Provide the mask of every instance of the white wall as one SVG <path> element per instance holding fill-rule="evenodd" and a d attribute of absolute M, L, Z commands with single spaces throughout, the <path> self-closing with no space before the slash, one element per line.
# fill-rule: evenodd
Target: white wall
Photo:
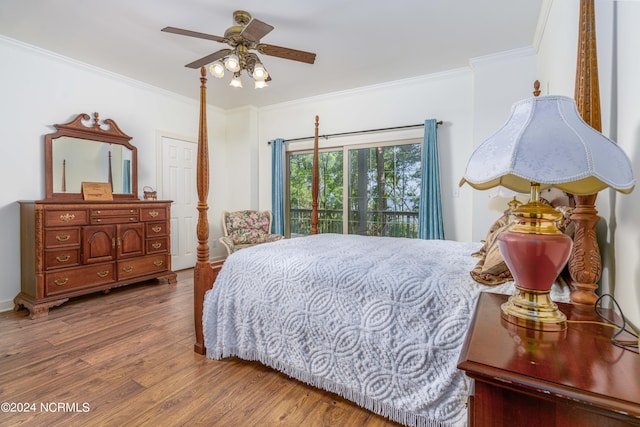
<path fill-rule="evenodd" d="M 596 31 L 603 133 L 618 143 L 630 157 L 637 179 L 640 168 L 640 110 L 637 105 L 640 94 L 640 58 L 637 54 L 637 42 L 640 38 L 640 28 L 636 25 L 640 20 L 640 2 L 595 0 Z M 637 189 L 631 195 L 622 195 L 608 189 L 598 194 L 597 207 L 601 220 L 597 228 L 603 263 L 601 290 L 613 294 L 627 317 L 635 326 L 640 326 L 640 265 L 637 258 L 640 253 L 640 232 L 637 226 L 637 213 L 640 209 L 640 193 Z M 577 49 L 579 0 L 546 1 L 550 5 L 549 14 L 538 50 L 538 66 L 544 94 L 574 96 Z"/>
<path fill-rule="evenodd" d="M 637 53 L 640 36 L 640 2 L 628 2 L 615 2 L 617 23 L 616 33 L 617 41 L 617 56 L 612 63 L 612 75 L 616 75 L 616 80 L 610 82 L 613 95 L 610 102 L 603 103 L 611 117 L 615 117 L 615 139 L 631 158 L 637 181 L 640 174 L 640 109 L 638 105 L 640 98 L 640 57 Z M 628 196 L 613 194 L 615 216 L 611 218 L 610 226 L 613 237 L 615 264 L 612 268 L 615 274 L 615 296 L 621 304 L 625 313 L 636 327 L 640 327 L 640 265 L 638 261 L 640 253 L 640 229 L 638 225 L 638 212 L 640 212 L 640 188 L 636 188 L 635 192 Z"/>
<path fill-rule="evenodd" d="M 0 115 L 2 122 L 0 129 L 0 150 L 2 191 L 0 195 L 0 270 L 4 279 L 0 282 L 0 310 L 13 307 L 12 300 L 20 292 L 20 269 L 19 200 L 44 199 L 44 135 L 55 131 L 52 125 L 67 122 L 78 114 L 98 112 L 101 119 L 112 118 L 125 133 L 133 137 L 131 143 L 138 148 L 139 195 L 143 186 L 156 187 L 156 132 L 160 130 L 193 138 L 197 137 L 199 110 L 196 101 L 73 61 L 6 38 L 0 38 L 0 55 L 3 59 L 0 69 Z M 212 139 L 220 138 L 226 120 L 224 114 L 216 109 L 209 108 L 209 134 Z M 198 92 L 199 76 L 194 73 L 194 93 Z"/>
<path fill-rule="evenodd" d="M 471 63 L 474 73 L 473 122 L 473 136 L 476 147 L 504 125 L 509 117 L 513 103 L 533 96 L 534 82 L 538 77 L 536 71 L 536 60 L 535 51 L 531 48 L 527 48 L 473 59 Z M 465 192 L 471 195 L 474 214 L 472 220 L 473 235 L 471 240 L 478 241 L 485 239 L 488 230 L 495 220 L 500 217 L 507 206 L 508 198 L 496 197 L 497 190 L 477 191 L 466 185 Z M 523 202 L 528 201 L 528 195 L 519 195 L 518 199 Z"/>

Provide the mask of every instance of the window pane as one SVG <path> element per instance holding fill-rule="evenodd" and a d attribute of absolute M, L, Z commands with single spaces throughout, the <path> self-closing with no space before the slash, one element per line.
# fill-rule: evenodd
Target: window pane
<path fill-rule="evenodd" d="M 343 233 L 343 151 L 339 151 L 320 152 L 318 161 L 320 178 L 318 199 L 319 207 L 318 233 Z M 313 153 L 299 154 L 289 154 L 289 224 L 291 237 L 310 234 L 311 228 L 311 218 L 312 198 L 311 190 Z"/>
<path fill-rule="evenodd" d="M 403 145 L 356 149 L 349 150 L 349 230 L 350 234 L 417 238 L 421 172 L 421 145 L 416 143 Z"/>

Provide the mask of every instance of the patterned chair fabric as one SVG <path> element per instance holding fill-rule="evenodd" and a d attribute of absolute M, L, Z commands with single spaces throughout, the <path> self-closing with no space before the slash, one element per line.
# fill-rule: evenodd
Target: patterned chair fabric
<path fill-rule="evenodd" d="M 276 241 L 284 238 L 284 236 L 275 234 L 271 234 L 272 215 L 270 211 L 241 210 L 232 212 L 224 211 L 222 215 L 222 225 L 224 236 L 218 240 L 226 247 L 229 255 L 240 249 L 263 243 Z"/>

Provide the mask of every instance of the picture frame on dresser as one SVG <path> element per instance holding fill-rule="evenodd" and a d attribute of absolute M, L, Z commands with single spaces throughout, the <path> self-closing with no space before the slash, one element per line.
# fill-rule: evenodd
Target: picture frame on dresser
<path fill-rule="evenodd" d="M 68 123 L 54 125 L 56 132 L 45 135 L 45 200 L 20 200 L 21 270 L 21 291 L 14 299 L 15 309 L 27 308 L 31 319 L 47 317 L 50 308 L 61 305 L 71 298 L 153 279 L 176 283 L 176 275 L 171 268 L 170 218 L 171 200 L 138 200 L 137 169 L 137 148 L 130 143 L 131 137 L 124 133 L 113 120 L 107 119 L 101 124 L 97 112 L 92 117 L 81 113 Z M 110 200 L 84 200 L 83 182 L 100 182 L 107 186 L 112 195 Z"/>

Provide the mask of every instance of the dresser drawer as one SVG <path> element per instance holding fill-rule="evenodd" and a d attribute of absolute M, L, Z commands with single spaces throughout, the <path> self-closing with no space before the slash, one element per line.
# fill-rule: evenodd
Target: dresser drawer
<path fill-rule="evenodd" d="M 120 216 L 120 217 L 127 216 L 138 216 L 138 210 L 134 208 L 119 208 L 113 209 L 109 208 L 107 209 L 91 209 L 90 212 L 91 217 L 99 217 Z"/>
<path fill-rule="evenodd" d="M 79 245 L 80 241 L 80 228 L 54 228 L 45 230 L 45 248 L 52 248 L 68 246 Z"/>
<path fill-rule="evenodd" d="M 47 297 L 75 290 L 79 290 L 109 283 L 115 281 L 114 270 L 114 263 L 108 263 L 99 265 L 66 269 L 61 271 L 49 272 L 45 273 L 45 284 Z"/>
<path fill-rule="evenodd" d="M 132 223 L 139 222 L 137 214 L 136 216 L 119 216 L 91 217 L 89 222 L 93 225 L 104 224 L 115 224 Z"/>
<path fill-rule="evenodd" d="M 146 253 L 148 254 L 155 253 L 164 252 L 168 251 L 168 237 L 161 237 L 157 238 L 147 239 L 146 244 Z"/>
<path fill-rule="evenodd" d="M 109 224 L 128 223 L 139 222 L 139 213 L 137 208 L 108 208 L 106 209 L 90 209 L 90 222 L 92 225 L 101 224 Z"/>
<path fill-rule="evenodd" d="M 45 251 L 45 269 L 47 270 L 66 267 L 72 267 L 80 264 L 80 248 L 62 248 L 64 249 L 49 250 Z"/>
<path fill-rule="evenodd" d="M 45 210 L 45 226 L 59 226 L 82 225 L 88 224 L 87 223 L 88 218 L 86 210 Z"/>
<path fill-rule="evenodd" d="M 141 208 L 140 217 L 140 221 L 152 221 L 167 220 L 166 208 Z"/>
<path fill-rule="evenodd" d="M 169 225 L 167 221 L 163 222 L 146 223 L 145 227 L 146 237 L 151 238 L 162 236 L 168 236 Z"/>
<path fill-rule="evenodd" d="M 117 265 L 118 271 L 118 280 L 124 280 L 136 277 L 168 270 L 167 254 L 162 254 L 124 261 L 119 261 Z"/>

